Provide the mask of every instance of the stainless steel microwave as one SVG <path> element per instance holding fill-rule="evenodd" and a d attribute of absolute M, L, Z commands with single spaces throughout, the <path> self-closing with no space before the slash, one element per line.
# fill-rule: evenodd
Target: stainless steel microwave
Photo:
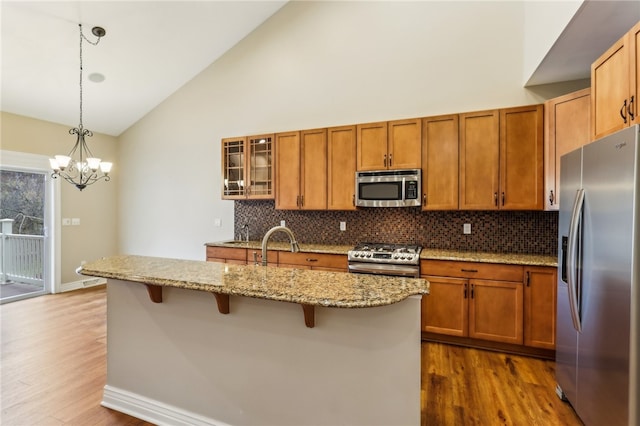
<path fill-rule="evenodd" d="M 421 169 L 405 169 L 399 170 L 361 171 L 356 173 L 355 191 L 356 197 L 356 206 L 367 207 L 398 207 L 421 206 Z"/>

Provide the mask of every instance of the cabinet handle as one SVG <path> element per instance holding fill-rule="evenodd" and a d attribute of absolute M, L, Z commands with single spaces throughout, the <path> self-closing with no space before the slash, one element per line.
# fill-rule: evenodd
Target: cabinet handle
<path fill-rule="evenodd" d="M 634 111 L 634 95 L 632 95 L 629 104 L 628 111 L 628 115 L 630 119 L 630 120 L 634 120 L 635 116 Z"/>
<path fill-rule="evenodd" d="M 300 207 L 300 196 L 299 194 L 296 198 L 296 206 L 299 207 Z"/>
<path fill-rule="evenodd" d="M 392 167 L 392 154 L 389 154 L 389 167 Z"/>
<path fill-rule="evenodd" d="M 530 285 L 530 272 L 528 271 L 526 271 L 526 279 L 525 277 L 526 286 L 529 287 Z"/>
<path fill-rule="evenodd" d="M 306 258 L 306 261 L 309 262 L 316 262 L 319 260 L 315 258 Z"/>
<path fill-rule="evenodd" d="M 468 284 L 466 282 L 464 285 L 464 299 L 468 298 L 467 297 L 467 288 Z"/>
<path fill-rule="evenodd" d="M 498 193 L 496 192 L 494 192 L 494 203 L 497 208 L 498 205 Z"/>
<path fill-rule="evenodd" d="M 422 203 L 425 207 L 427 203 L 427 195 L 425 194 L 423 194 L 423 203 Z"/>
<path fill-rule="evenodd" d="M 550 190 L 549 201 L 550 205 L 553 206 L 554 204 L 554 202 L 555 198 L 553 190 Z"/>
<path fill-rule="evenodd" d="M 627 101 L 625 98 L 623 105 L 620 110 L 620 114 L 625 124 L 627 123 L 627 117 L 626 113 L 627 109 Z"/>
<path fill-rule="evenodd" d="M 471 284 L 471 288 L 470 297 L 472 300 L 474 297 L 474 284 Z"/>
<path fill-rule="evenodd" d="M 479 271 L 476 269 L 461 269 L 461 272 L 465 272 L 476 273 Z"/>
<path fill-rule="evenodd" d="M 506 205 L 505 204 L 505 194 L 503 191 L 501 196 L 502 200 L 502 206 Z"/>
<path fill-rule="evenodd" d="M 352 204 L 353 206 L 357 205 L 355 203 L 355 194 L 353 194 L 352 197 Z"/>
<path fill-rule="evenodd" d="M 387 157 L 385 153 L 383 161 L 384 167 L 387 167 Z"/>
<path fill-rule="evenodd" d="M 304 205 L 304 195 L 300 195 L 300 207 L 303 207 Z"/>

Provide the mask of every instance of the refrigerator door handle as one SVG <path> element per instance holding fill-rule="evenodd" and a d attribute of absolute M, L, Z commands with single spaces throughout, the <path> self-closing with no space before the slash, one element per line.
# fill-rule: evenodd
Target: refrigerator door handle
<path fill-rule="evenodd" d="M 578 249 L 579 227 L 581 220 L 585 194 L 583 189 L 579 189 L 576 194 L 569 228 L 568 255 L 568 261 L 565 263 L 568 287 L 570 310 L 571 316 L 573 321 L 574 327 L 578 332 L 582 331 L 581 321 L 578 306 L 578 294 L 577 261 Z"/>

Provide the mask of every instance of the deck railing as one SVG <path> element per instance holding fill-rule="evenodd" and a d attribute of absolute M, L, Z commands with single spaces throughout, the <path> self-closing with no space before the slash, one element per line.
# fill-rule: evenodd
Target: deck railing
<path fill-rule="evenodd" d="M 41 285 L 45 284 L 43 275 L 44 267 L 43 261 L 44 255 L 44 236 L 38 235 L 33 235 L 13 234 L 10 226 L 6 226 L 8 223 L 3 220 L 2 229 L 0 236 L 0 283 L 6 283 L 10 281 Z"/>

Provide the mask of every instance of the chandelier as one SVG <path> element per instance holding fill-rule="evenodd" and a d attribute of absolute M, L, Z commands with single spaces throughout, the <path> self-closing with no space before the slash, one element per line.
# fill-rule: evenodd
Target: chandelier
<path fill-rule="evenodd" d="M 108 162 L 104 162 L 99 158 L 94 157 L 85 141 L 85 137 L 92 137 L 93 133 L 89 130 L 83 127 L 83 64 L 82 49 L 83 39 L 93 45 L 97 45 L 106 32 L 102 27 L 94 27 L 91 32 L 98 38 L 94 43 L 85 37 L 82 31 L 82 24 L 79 24 L 80 34 L 80 92 L 80 113 L 79 126 L 69 130 L 69 134 L 76 135 L 76 142 L 68 155 L 56 155 L 50 160 L 50 165 L 53 170 L 52 178 L 62 177 L 68 182 L 74 185 L 81 191 L 86 187 L 102 179 L 109 182 L 110 178 L 109 173 L 112 167 L 112 163 Z"/>

